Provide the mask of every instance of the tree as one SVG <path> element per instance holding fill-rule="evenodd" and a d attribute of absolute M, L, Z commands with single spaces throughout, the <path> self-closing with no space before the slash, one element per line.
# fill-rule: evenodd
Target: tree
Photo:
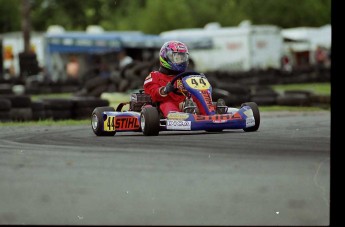
<path fill-rule="evenodd" d="M 31 0 L 31 9 L 32 30 L 39 31 L 46 31 L 49 25 L 62 25 L 67 30 L 85 30 L 87 26 L 96 24 L 100 25 L 107 30 L 139 30 L 146 33 L 158 34 L 163 31 L 181 28 L 186 28 L 201 27 L 210 22 L 218 22 L 223 26 L 236 26 L 243 20 L 250 20 L 254 24 L 273 24 L 285 28 L 303 26 L 311 26 L 316 27 L 331 23 L 331 0 L 264 0 L 168 0 L 164 1 L 160 0 L 44 0 Z M 2 33 L 7 32 L 20 30 L 20 0 L 0 0 L 0 28 Z"/>
<path fill-rule="evenodd" d="M 4 0 L 0 0 L 0 29 L 1 33 L 6 32 L 15 31 L 19 31 L 20 29 L 20 4 L 19 0 L 10 0 L 12 1 Z"/>

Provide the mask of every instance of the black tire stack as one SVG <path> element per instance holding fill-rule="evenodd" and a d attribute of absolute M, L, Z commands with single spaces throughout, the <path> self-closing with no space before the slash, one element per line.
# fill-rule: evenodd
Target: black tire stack
<path fill-rule="evenodd" d="M 10 101 L 11 102 L 10 117 L 12 121 L 28 121 L 32 120 L 31 98 L 31 97 L 27 95 L 16 95 L 10 94 L 8 95 L 4 95 L 0 96 L 1 99 L 1 97 Z"/>
<path fill-rule="evenodd" d="M 127 81 L 128 81 L 128 85 L 127 89 L 130 90 L 142 88 L 145 78 L 148 76 L 153 67 L 153 62 L 139 62 L 123 71 L 123 73 L 122 77 Z"/>
<path fill-rule="evenodd" d="M 31 105 L 32 113 L 32 120 L 36 121 L 41 120 L 47 119 L 46 118 L 45 103 L 44 105 L 43 101 L 32 101 Z"/>
<path fill-rule="evenodd" d="M 86 82 L 84 86 L 85 90 L 86 88 L 87 94 L 88 96 L 99 97 L 100 97 L 102 93 L 107 91 L 110 83 L 110 79 L 109 78 L 99 77 L 94 77 Z"/>
<path fill-rule="evenodd" d="M 73 97 L 68 99 L 60 98 L 47 98 L 40 100 L 31 101 L 31 97 L 27 95 L 21 95 L 7 94 L 5 95 L 0 95 L 0 122 L 19 121 L 35 121 L 47 119 L 60 120 L 74 119 L 78 120 L 85 119 L 89 119 L 91 115 L 93 110 L 97 107 L 102 106 L 109 106 L 109 100 L 93 97 Z"/>
<path fill-rule="evenodd" d="M 11 109 L 11 101 L 7 99 L 3 98 L 0 98 L 0 122 L 6 122 L 11 121 L 10 111 Z"/>
<path fill-rule="evenodd" d="M 310 91 L 300 90 L 287 90 L 289 91 L 285 91 L 283 95 L 277 97 L 277 103 L 278 105 L 287 106 L 310 106 L 312 105 L 311 98 L 312 93 Z"/>
<path fill-rule="evenodd" d="M 87 79 L 83 83 L 83 87 L 79 91 L 75 92 L 75 96 L 82 97 L 86 97 L 90 96 L 95 97 L 100 97 L 103 92 L 126 92 L 129 90 L 134 90 L 142 88 L 145 79 L 149 74 L 152 70 L 158 70 L 157 62 L 160 62 L 156 59 L 142 62 L 140 61 L 134 61 L 123 68 L 123 69 L 111 72 L 110 77 L 94 76 Z"/>
<path fill-rule="evenodd" d="M 229 92 L 229 94 L 228 96 L 223 98 L 227 106 L 239 106 L 243 103 L 249 100 L 250 100 L 250 89 L 247 87 L 237 84 L 221 83 L 220 85 L 219 83 L 219 88 Z"/>
<path fill-rule="evenodd" d="M 13 94 L 12 88 L 12 84 L 6 83 L 0 83 L 0 95 L 5 94 Z"/>
<path fill-rule="evenodd" d="M 105 107 L 109 106 L 109 101 L 104 99 L 97 98 L 91 97 L 85 97 L 81 98 L 79 97 L 75 97 L 71 99 L 71 100 L 73 104 L 72 113 L 72 118 L 75 119 L 89 119 L 91 115 L 93 110 L 97 107 Z"/>
<path fill-rule="evenodd" d="M 47 118 L 50 118 L 54 120 L 61 120 L 72 119 L 72 111 L 71 111 L 73 104 L 71 100 L 67 99 L 57 98 L 53 98 L 55 99 L 44 99 L 42 100 L 43 102 L 46 115 Z"/>
<path fill-rule="evenodd" d="M 251 101 L 255 102 L 257 105 L 261 106 L 265 106 L 276 105 L 277 101 L 277 97 L 280 95 L 269 86 L 263 85 L 256 85 L 258 86 L 253 86 L 251 90 Z"/>

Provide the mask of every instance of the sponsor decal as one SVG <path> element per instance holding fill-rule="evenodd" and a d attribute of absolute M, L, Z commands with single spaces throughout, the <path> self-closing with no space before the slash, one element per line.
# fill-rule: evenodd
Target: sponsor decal
<path fill-rule="evenodd" d="M 181 80 L 177 80 L 176 82 L 176 86 L 180 91 L 184 93 L 188 92 L 183 85 L 182 81 Z"/>
<path fill-rule="evenodd" d="M 228 120 L 213 120 L 215 121 L 211 121 L 214 123 L 224 123 Z"/>
<path fill-rule="evenodd" d="M 210 111 L 215 111 L 215 108 L 212 102 L 212 99 L 209 91 L 207 90 L 202 90 L 201 93 Z"/>
<path fill-rule="evenodd" d="M 252 117 L 253 116 L 253 112 L 252 109 L 249 109 L 243 112 L 247 117 Z"/>
<path fill-rule="evenodd" d="M 139 123 L 137 118 L 132 116 L 117 116 L 119 117 L 112 116 L 108 116 L 106 120 L 105 122 L 104 120 L 104 131 L 126 130 L 135 130 L 139 128 Z"/>
<path fill-rule="evenodd" d="M 232 115 L 232 119 L 242 119 L 241 115 L 237 112 Z"/>
<path fill-rule="evenodd" d="M 229 120 L 241 119 L 241 116 L 237 113 L 233 114 L 225 114 L 207 115 L 193 115 L 196 122 L 197 121 L 211 121 L 217 123 L 222 123 Z"/>
<path fill-rule="evenodd" d="M 170 113 L 167 115 L 167 119 L 170 120 L 184 120 L 188 118 L 189 116 L 189 114 L 185 113 Z"/>
<path fill-rule="evenodd" d="M 174 120 L 167 120 L 166 127 L 167 129 L 184 130 L 191 130 L 191 121 Z"/>
<path fill-rule="evenodd" d="M 249 117 L 247 118 L 246 119 L 246 127 L 251 127 L 255 125 L 255 121 L 254 117 Z"/>

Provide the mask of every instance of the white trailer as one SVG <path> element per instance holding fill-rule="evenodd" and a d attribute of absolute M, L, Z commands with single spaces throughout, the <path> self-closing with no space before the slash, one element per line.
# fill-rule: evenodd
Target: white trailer
<path fill-rule="evenodd" d="M 6 33 L 1 34 L 2 39 L 4 62 L 4 70 L 9 71 L 13 74 L 15 74 L 11 76 L 19 76 L 20 71 L 19 60 L 19 53 L 24 52 L 24 41 L 22 32 L 12 32 Z M 38 62 L 41 67 L 45 65 L 44 44 L 44 33 L 36 32 L 31 32 L 30 37 L 30 48 L 36 55 Z"/>
<path fill-rule="evenodd" d="M 298 66 L 299 57 L 302 53 L 306 53 L 306 63 L 311 65 L 316 64 L 315 53 L 318 47 L 321 47 L 328 52 L 331 50 L 332 42 L 332 28 L 330 24 L 325 25 L 320 27 L 298 27 L 292 28 L 282 29 L 282 35 L 284 39 L 284 53 L 291 58 L 293 64 Z"/>
<path fill-rule="evenodd" d="M 212 23 L 205 26 L 205 28 L 181 29 L 163 32 L 159 35 L 165 39 L 178 40 L 182 41 L 193 38 L 199 40 L 208 39 L 212 39 L 212 47 L 203 49 L 194 49 L 190 51 L 190 56 L 195 65 L 195 70 L 203 72 L 206 71 L 241 71 L 243 72 L 255 69 L 267 69 L 271 68 L 280 69 L 281 65 L 281 60 L 283 49 L 283 39 L 281 35 L 281 29 L 273 25 L 252 25 L 249 23 L 242 23 L 237 27 L 221 27 L 216 23 Z"/>

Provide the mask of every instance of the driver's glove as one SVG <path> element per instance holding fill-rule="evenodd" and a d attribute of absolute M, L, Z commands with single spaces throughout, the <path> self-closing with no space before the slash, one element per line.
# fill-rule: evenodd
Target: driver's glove
<path fill-rule="evenodd" d="M 174 85 L 169 82 L 168 82 L 166 86 L 163 88 L 162 93 L 166 95 L 167 94 L 173 91 L 174 89 Z"/>

